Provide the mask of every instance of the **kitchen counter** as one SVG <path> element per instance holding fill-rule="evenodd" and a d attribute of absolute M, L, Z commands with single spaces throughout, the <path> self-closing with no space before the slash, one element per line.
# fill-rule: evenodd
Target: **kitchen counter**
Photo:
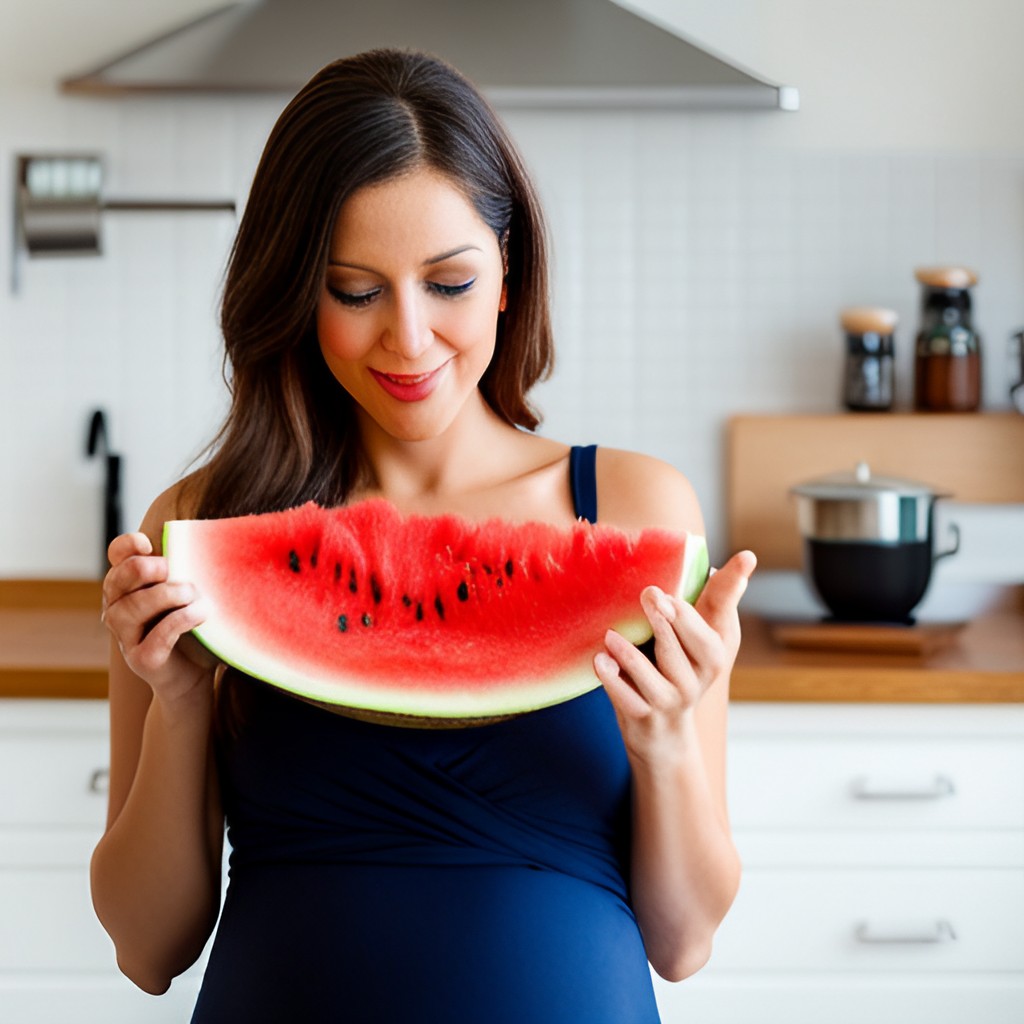
<path fill-rule="evenodd" d="M 780 645 L 773 637 L 775 622 L 763 616 L 743 615 L 743 644 L 732 678 L 733 701 L 989 703 L 1024 702 L 1024 588 L 1009 587 L 991 607 L 963 626 L 943 649 L 920 655 L 794 649 Z M 29 591 L 21 581 L 0 582 L 0 697 L 102 698 L 106 696 L 109 634 L 99 620 L 99 585 L 90 581 L 64 581 L 63 590 L 48 582 Z"/>
<path fill-rule="evenodd" d="M 106 698 L 109 633 L 100 621 L 100 583 L 92 580 L 2 580 L 0 584 L 0 697 Z"/>
<path fill-rule="evenodd" d="M 794 648 L 778 642 L 775 631 L 784 623 L 756 615 L 742 615 L 743 641 L 732 679 L 731 695 L 734 701 L 991 703 L 1024 702 L 1024 588 L 1008 586 L 991 606 L 952 634 L 947 643 L 930 653 L 912 654 Z"/>

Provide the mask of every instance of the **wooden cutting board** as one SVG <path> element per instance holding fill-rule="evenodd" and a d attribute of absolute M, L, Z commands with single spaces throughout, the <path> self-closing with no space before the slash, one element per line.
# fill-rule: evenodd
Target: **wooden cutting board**
<path fill-rule="evenodd" d="M 925 657 L 954 644 L 966 623 L 930 623 L 910 625 L 817 621 L 803 622 L 773 623 L 770 628 L 773 642 L 788 649 L 874 653 Z"/>

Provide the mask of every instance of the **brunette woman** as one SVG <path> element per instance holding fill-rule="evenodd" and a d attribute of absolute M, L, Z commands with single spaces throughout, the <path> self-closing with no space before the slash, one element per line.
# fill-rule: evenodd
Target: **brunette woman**
<path fill-rule="evenodd" d="M 144 990 L 158 994 L 200 955 L 219 918 L 225 817 L 231 849 L 230 884 L 195 1014 L 195 1022 L 514 1022 L 518 1024 L 652 1024 L 658 1017 L 647 963 L 667 979 L 682 979 L 702 966 L 738 885 L 739 865 L 727 823 L 724 775 L 728 675 L 740 640 L 736 610 L 754 559 L 743 552 L 712 577 L 696 609 L 651 587 L 641 597 L 655 633 L 654 661 L 610 631 L 593 666 L 603 687 L 555 707 L 491 724 L 436 730 L 410 729 L 328 712 L 217 665 L 186 634 L 205 617 L 201 598 L 188 583 L 169 583 L 158 542 L 164 520 L 275 511 L 312 499 L 329 506 L 381 495 L 406 512 L 571 523 L 579 516 L 629 529 L 651 526 L 704 533 L 698 504 L 685 478 L 665 463 L 624 451 L 571 448 L 533 433 L 539 421 L 526 396 L 552 362 L 543 224 L 534 193 L 503 127 L 476 91 L 450 67 L 426 55 L 380 50 L 334 63 L 315 76 L 283 111 L 264 150 L 230 262 L 221 317 L 232 386 L 232 408 L 206 466 L 156 499 L 139 531 L 111 543 L 104 616 L 114 636 L 110 683 L 112 750 L 109 820 L 91 866 L 94 903 L 126 974 Z"/>

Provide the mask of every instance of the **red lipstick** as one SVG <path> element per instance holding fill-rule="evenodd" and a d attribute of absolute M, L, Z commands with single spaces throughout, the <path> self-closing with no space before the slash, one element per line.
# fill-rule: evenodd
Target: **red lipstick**
<path fill-rule="evenodd" d="M 436 388 L 441 380 L 443 372 L 447 366 L 447 362 L 433 371 L 419 374 L 404 374 L 386 373 L 370 368 L 370 372 L 379 385 L 391 396 L 401 401 L 410 402 L 420 401 L 428 397 Z"/>

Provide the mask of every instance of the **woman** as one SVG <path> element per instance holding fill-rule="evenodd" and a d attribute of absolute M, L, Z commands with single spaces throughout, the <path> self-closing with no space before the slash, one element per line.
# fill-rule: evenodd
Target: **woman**
<path fill-rule="evenodd" d="M 159 993 L 201 953 L 219 915 L 224 818 L 232 848 L 230 887 L 193 1021 L 627 1022 L 658 1020 L 647 963 L 668 979 L 684 978 L 705 963 L 715 929 L 735 896 L 739 872 L 725 807 L 724 754 L 728 676 L 739 642 L 736 608 L 754 561 L 743 552 L 712 577 L 697 609 L 649 587 L 641 600 L 655 632 L 655 663 L 610 630 L 593 666 L 603 688 L 561 705 L 492 725 L 440 730 L 405 729 L 327 713 L 217 665 L 185 634 L 204 620 L 203 600 L 188 583 L 169 583 L 158 540 L 164 520 L 270 511 L 313 499 L 330 506 L 381 495 L 404 511 L 570 523 L 580 514 L 625 528 L 653 526 L 704 532 L 698 505 L 684 477 L 662 462 L 619 450 L 581 451 L 531 433 L 538 422 L 525 393 L 552 365 L 543 227 L 532 189 L 505 131 L 479 95 L 454 70 L 428 56 L 381 50 L 334 63 L 315 76 L 281 114 L 261 159 L 230 262 L 221 318 L 234 391 L 231 410 L 208 465 L 157 498 L 139 532 L 114 539 L 104 591 L 105 619 L 114 636 L 110 682 L 112 761 L 108 826 L 92 860 L 93 900 L 126 974 L 145 991 Z"/>

